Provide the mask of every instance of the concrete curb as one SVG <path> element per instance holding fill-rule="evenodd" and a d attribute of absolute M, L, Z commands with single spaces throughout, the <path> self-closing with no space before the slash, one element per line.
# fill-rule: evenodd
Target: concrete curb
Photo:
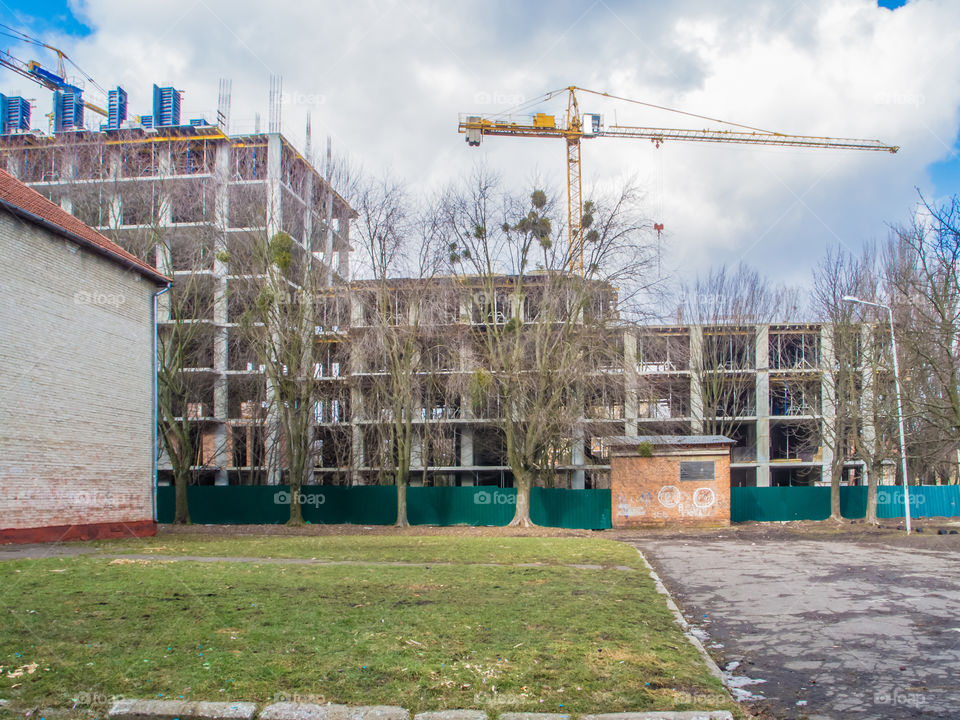
<path fill-rule="evenodd" d="M 410 713 L 401 707 L 391 706 L 350 706 L 333 704 L 323 705 L 294 702 L 279 702 L 265 706 L 261 711 L 259 716 L 260 720 L 410 720 Z"/>
<path fill-rule="evenodd" d="M 431 711 L 419 713 L 415 716 L 414 720 L 487 720 L 488 717 L 486 712 L 477 710 L 467 710 L 462 709 L 458 710 Z"/>
<path fill-rule="evenodd" d="M 126 699 L 115 702 L 109 711 L 108 716 L 111 720 L 253 720 L 257 710 L 256 704 L 248 702 L 222 702 L 142 700 Z"/>
<path fill-rule="evenodd" d="M 294 702 L 281 702 L 265 705 L 258 715 L 256 704 L 248 702 L 209 702 L 142 700 L 126 699 L 115 702 L 108 713 L 109 720 L 252 720 L 256 717 L 260 720 L 411 720 L 408 710 L 394 706 L 368 706 L 322 705 Z M 579 720 L 734 720 L 729 711 L 653 711 L 579 715 Z M 489 720 L 485 711 L 460 709 L 456 710 L 432 711 L 417 714 L 412 720 Z M 556 713 L 515 713 L 501 713 L 498 720 L 570 720 L 571 715 Z"/>
<path fill-rule="evenodd" d="M 655 712 L 641 712 L 637 713 L 629 712 L 602 714 L 584 715 L 580 716 L 580 720 L 733 720 L 732 712 L 726 711 L 663 711 Z"/>
<path fill-rule="evenodd" d="M 690 632 L 690 627 L 670 593 L 652 566 L 639 548 L 635 548 L 650 574 L 655 584 L 657 592 L 665 596 L 666 604 L 673 614 L 676 622 L 680 626 L 689 642 L 695 647 L 704 660 L 711 674 L 723 683 L 729 694 L 724 674 L 698 638 Z M 592 720 L 604 717 L 608 720 L 614 720 L 614 715 L 583 716 Z M 702 718 L 710 716 L 702 713 Z"/>

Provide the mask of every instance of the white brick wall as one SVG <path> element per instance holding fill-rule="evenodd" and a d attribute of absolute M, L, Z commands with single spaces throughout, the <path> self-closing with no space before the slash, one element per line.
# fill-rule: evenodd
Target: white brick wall
<path fill-rule="evenodd" d="M 0 529 L 152 520 L 151 428 L 152 418 L 151 305 L 156 286 L 133 271 L 0 209 Z"/>

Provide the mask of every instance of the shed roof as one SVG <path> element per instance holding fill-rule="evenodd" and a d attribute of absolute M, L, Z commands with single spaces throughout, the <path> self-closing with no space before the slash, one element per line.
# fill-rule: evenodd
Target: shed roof
<path fill-rule="evenodd" d="M 735 445 L 736 441 L 722 435 L 657 435 L 631 436 L 625 435 L 623 436 L 612 436 L 603 438 L 603 442 L 608 446 L 621 446 L 628 445 L 633 446 L 645 443 L 655 446 L 689 446 L 712 445 Z"/>
<path fill-rule="evenodd" d="M 166 285 L 173 282 L 152 267 L 93 229 L 42 195 L 21 182 L 4 170 L 0 168 L 0 205 L 28 221 L 46 228 L 81 246 L 105 256 L 139 273 L 148 279 L 160 285 Z"/>

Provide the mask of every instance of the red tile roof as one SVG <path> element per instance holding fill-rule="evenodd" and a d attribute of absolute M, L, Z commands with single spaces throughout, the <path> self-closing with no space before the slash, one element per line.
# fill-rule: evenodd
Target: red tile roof
<path fill-rule="evenodd" d="M 136 270 L 149 279 L 159 284 L 168 284 L 172 281 L 160 272 L 88 226 L 80 220 L 15 178 L 0 168 L 0 205 L 4 205 L 15 212 L 19 210 L 21 215 L 58 232 L 68 239 L 117 261 L 127 267 Z"/>

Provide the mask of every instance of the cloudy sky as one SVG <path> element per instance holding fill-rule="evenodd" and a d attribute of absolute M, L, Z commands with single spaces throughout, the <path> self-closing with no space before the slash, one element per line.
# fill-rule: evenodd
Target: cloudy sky
<path fill-rule="evenodd" d="M 902 147 L 898 154 L 670 142 L 657 149 L 648 141 L 601 138 L 583 142 L 584 186 L 598 187 L 634 178 L 644 190 L 646 215 L 664 225 L 665 268 L 684 279 L 711 266 L 746 259 L 780 282 L 809 284 L 809 271 L 829 247 L 842 242 L 852 248 L 887 235 L 889 224 L 909 220 L 921 191 L 931 199 L 945 199 L 958 191 L 960 168 L 956 153 L 960 102 L 960 2 L 939 0 L 676 0 L 672 2 L 601 0 L 446 2 L 372 0 L 307 2 L 228 0 L 167 0 L 159 4 L 121 0 L 0 0 L 0 20 L 61 48 L 102 87 L 123 86 L 130 95 L 131 114 L 149 113 L 153 82 L 182 88 L 185 117 L 214 116 L 219 78 L 232 78 L 232 130 L 252 130 L 258 112 L 266 128 L 269 76 L 283 76 L 283 131 L 302 149 L 307 112 L 312 118 L 315 147 L 329 134 L 337 150 L 372 172 L 389 171 L 426 191 L 456 179 L 481 161 L 521 188 L 538 178 L 559 191 L 564 183 L 564 146 L 555 139 L 486 138 L 480 148 L 468 148 L 456 129 L 459 112 L 494 114 L 556 88 L 574 85 L 787 133 L 874 138 Z M 583 98 L 581 108 L 622 124 L 702 128 L 708 123 L 637 106 Z M 50 110 L 50 92 L 0 70 L 0 92 L 35 98 L 34 125 Z M 53 60 L 41 50 L 0 35 L 0 46 L 22 59 Z M 564 100 L 532 109 L 560 113 Z"/>

